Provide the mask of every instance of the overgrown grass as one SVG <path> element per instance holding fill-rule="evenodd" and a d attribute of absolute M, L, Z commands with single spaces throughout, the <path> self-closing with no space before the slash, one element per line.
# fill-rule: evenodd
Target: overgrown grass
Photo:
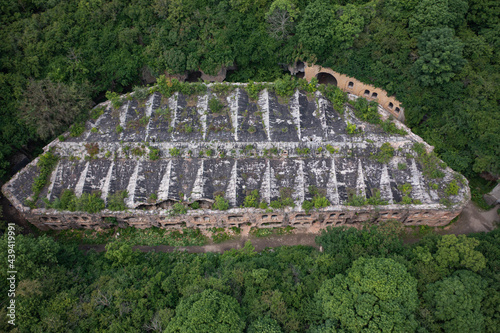
<path fill-rule="evenodd" d="M 185 228 L 181 230 L 170 230 L 153 227 L 145 229 L 139 229 L 132 227 L 122 229 L 115 227 L 103 231 L 89 230 L 83 230 L 77 229 L 73 230 L 49 231 L 44 233 L 55 238 L 60 242 L 65 243 L 88 244 L 104 244 L 116 240 L 122 241 L 132 246 L 140 245 L 147 246 L 165 245 L 172 246 L 199 246 L 207 244 L 208 240 L 206 236 L 203 235 L 199 229 Z"/>

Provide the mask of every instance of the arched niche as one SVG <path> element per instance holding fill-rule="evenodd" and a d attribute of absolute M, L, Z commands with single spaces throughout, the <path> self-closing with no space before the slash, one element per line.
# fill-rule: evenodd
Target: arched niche
<path fill-rule="evenodd" d="M 319 84 L 324 84 L 326 85 L 331 84 L 337 86 L 337 82 L 336 78 L 332 75 L 328 73 L 322 72 L 321 72 L 317 74 L 316 77 L 318 80 Z"/>

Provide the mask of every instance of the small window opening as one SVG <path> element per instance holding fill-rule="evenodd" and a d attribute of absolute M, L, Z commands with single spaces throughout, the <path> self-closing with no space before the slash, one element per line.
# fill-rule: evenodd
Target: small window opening
<path fill-rule="evenodd" d="M 393 110 L 394 106 L 392 102 L 390 103 L 388 104 L 390 105 L 388 105 L 391 110 L 392 108 Z"/>
<path fill-rule="evenodd" d="M 372 98 L 377 98 L 378 96 L 378 94 L 377 93 L 373 93 L 372 96 Z"/>
<path fill-rule="evenodd" d="M 354 84 L 353 82 L 349 82 L 348 85 L 349 88 L 353 88 Z"/>
<path fill-rule="evenodd" d="M 370 95 L 370 91 L 369 90 L 365 90 L 364 92 L 364 96 L 365 95 L 369 96 Z"/>
<path fill-rule="evenodd" d="M 400 112 L 400 108 L 398 106 L 397 108 L 396 106 L 395 111 L 399 113 Z"/>

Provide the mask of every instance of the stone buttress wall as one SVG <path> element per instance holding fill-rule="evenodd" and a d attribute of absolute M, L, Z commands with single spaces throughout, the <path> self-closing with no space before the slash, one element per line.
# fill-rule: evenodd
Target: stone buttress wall
<path fill-rule="evenodd" d="M 398 207 L 392 204 L 390 208 L 382 206 L 377 209 L 349 207 L 342 210 L 332 210 L 312 211 L 308 213 L 301 211 L 287 211 L 279 210 L 272 212 L 257 212 L 253 210 L 243 210 L 235 209 L 225 212 L 207 210 L 176 216 L 171 216 L 140 211 L 130 211 L 126 213 L 105 211 L 98 214 L 90 214 L 78 212 L 60 212 L 53 210 L 42 210 L 45 212 L 34 212 L 28 216 L 28 220 L 42 230 L 85 229 L 107 228 L 111 225 L 110 221 L 116 219 L 116 223 L 121 227 L 130 227 L 142 228 L 156 227 L 169 229 L 194 228 L 207 228 L 220 227 L 227 228 L 248 225 L 252 227 L 267 228 L 291 226 L 297 228 L 306 229 L 313 226 L 321 228 L 332 226 L 356 225 L 364 222 L 375 223 L 390 220 L 397 220 L 408 226 L 417 225 L 442 226 L 447 224 L 460 213 L 461 209 L 449 210 L 425 209 L 412 205 Z"/>

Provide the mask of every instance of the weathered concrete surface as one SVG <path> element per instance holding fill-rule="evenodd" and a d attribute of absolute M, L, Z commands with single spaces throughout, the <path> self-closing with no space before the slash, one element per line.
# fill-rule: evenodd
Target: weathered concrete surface
<path fill-rule="evenodd" d="M 167 98 L 158 93 L 151 94 L 145 101 L 127 100 L 116 110 L 107 102 L 97 106 L 105 108 L 104 113 L 96 120 L 87 121 L 85 133 L 78 137 L 68 137 L 63 143 L 56 139 L 44 149 L 53 150 L 60 160 L 50 176 L 50 182 L 42 191 L 37 202 L 38 209 L 31 209 L 24 204 L 32 195 L 31 186 L 39 172 L 36 160 L 12 178 L 3 188 L 5 195 L 34 224 L 41 228 L 57 229 L 107 227 L 106 217 L 116 217 L 120 224 L 141 228 L 156 226 L 169 228 L 196 227 L 227 227 L 247 225 L 262 227 L 289 226 L 309 228 L 315 223 L 321 226 L 351 224 L 367 220 L 375 222 L 394 218 L 408 225 L 443 225 L 455 217 L 471 196 L 465 179 L 447 167 L 439 167 L 445 176 L 439 180 L 426 177 L 412 145 L 424 141 L 396 120 L 396 126 L 407 130 L 407 135 L 387 134 L 380 127 L 357 120 L 348 104 L 341 114 L 318 92 L 313 94 L 297 91 L 288 98 L 280 98 L 270 91 L 261 91 L 256 101 L 250 99 L 243 84 L 236 84 L 226 93 L 215 93 L 209 86 L 206 94 L 189 96 L 177 93 Z M 125 201 L 128 210 L 124 212 L 103 211 L 98 214 L 63 212 L 45 209 L 44 199 L 51 200 L 60 196 L 65 189 L 71 189 L 77 194 L 99 192 L 104 200 L 114 193 L 125 190 L 129 193 Z M 270 211 L 253 208 L 241 208 L 245 198 L 253 189 L 259 192 L 259 200 L 267 204 L 289 196 L 296 207 Z M 306 214 L 300 207 L 305 200 L 311 200 L 316 193 L 324 196 L 332 203 L 329 207 Z M 390 205 L 353 207 L 348 204 L 354 194 L 367 199 L 374 197 L 380 190 L 380 197 Z M 169 210 L 174 202 L 192 203 L 197 201 L 203 209 L 190 211 L 185 215 L 172 217 Z M 208 210 L 217 195 L 222 195 L 229 201 L 231 209 L 225 212 Z M 389 143 L 395 150 L 388 163 L 380 163 L 375 158 L 384 143 Z M 450 182 L 457 182 L 459 194 L 449 196 L 444 193 Z M 364 130 L 361 134 L 352 135 L 347 133 L 348 122 Z M 217 112 L 211 110 L 209 101 L 217 98 L 224 108 Z M 89 147 L 98 147 L 98 153 L 90 156 Z M 150 152 L 159 151 L 158 159 L 150 159 Z M 390 115 L 382 108 L 378 109 L 384 119 Z M 399 204 L 405 196 L 414 204 Z M 411 187 L 407 194 L 401 190 L 403 185 Z M 449 207 L 443 206 L 441 199 L 449 200 Z M 433 148 L 425 144 L 428 151 Z"/>

